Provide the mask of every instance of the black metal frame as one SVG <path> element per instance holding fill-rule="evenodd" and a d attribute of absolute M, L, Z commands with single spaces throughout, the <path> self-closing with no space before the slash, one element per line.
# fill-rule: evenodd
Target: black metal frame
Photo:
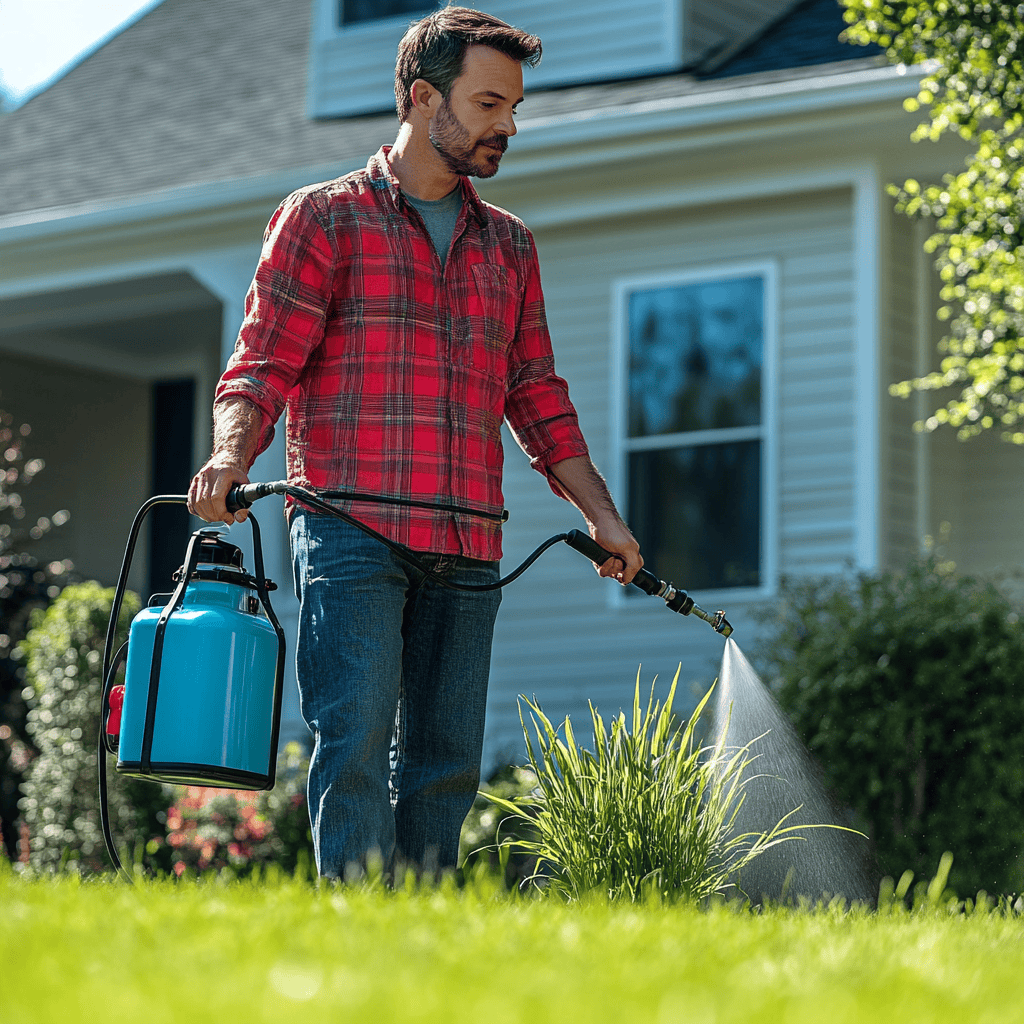
<path fill-rule="evenodd" d="M 274 585 L 266 579 L 259 524 L 251 512 L 248 518 L 253 534 L 255 573 L 249 584 L 255 591 L 278 640 L 271 737 L 266 775 L 214 765 L 200 765 L 184 762 L 152 762 L 152 749 L 164 638 L 168 620 L 181 607 L 188 584 L 203 575 L 197 571 L 203 531 L 197 531 L 191 538 L 180 578 L 158 621 L 155 634 L 140 762 L 117 760 L 118 773 L 159 782 L 177 782 L 223 788 L 252 789 L 272 789 L 275 785 L 283 690 L 286 637 L 269 601 L 269 591 Z M 101 823 L 108 854 L 119 873 L 130 879 L 118 856 L 110 829 L 107 795 L 106 754 L 116 752 L 106 731 L 109 714 L 109 698 L 120 663 L 127 658 L 128 640 L 112 655 L 119 618 L 135 548 L 143 522 L 153 508 L 162 504 L 188 504 L 186 495 L 160 495 L 149 499 L 139 510 L 131 528 L 111 610 L 104 651 L 98 753 Z"/>

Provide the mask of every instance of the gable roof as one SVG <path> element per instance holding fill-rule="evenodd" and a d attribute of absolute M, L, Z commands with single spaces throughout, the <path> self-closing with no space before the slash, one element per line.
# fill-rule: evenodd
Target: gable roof
<path fill-rule="evenodd" d="M 755 32 L 753 36 L 713 55 L 696 69 L 697 76 L 706 80 L 769 72 L 880 56 L 884 53 L 878 45 L 858 46 L 840 41 L 839 36 L 847 26 L 839 0 L 799 0 L 780 16 Z"/>
<path fill-rule="evenodd" d="M 397 126 L 394 113 L 329 121 L 311 120 L 305 112 L 311 0 L 166 0 L 97 50 L 63 78 L 0 121 L 0 217 L 62 207 L 97 205 L 197 184 L 225 182 L 314 167 L 320 177 L 330 177 L 360 165 L 383 144 L 393 141 Z M 850 58 L 863 58 L 864 50 L 831 41 L 842 27 L 837 0 L 804 0 L 742 49 L 700 78 L 684 74 L 531 93 L 526 114 L 531 119 L 571 119 L 582 111 L 661 100 L 717 88 L 711 80 L 755 72 L 776 80 L 793 61 L 816 63 L 840 50 L 844 69 L 860 66 Z"/>

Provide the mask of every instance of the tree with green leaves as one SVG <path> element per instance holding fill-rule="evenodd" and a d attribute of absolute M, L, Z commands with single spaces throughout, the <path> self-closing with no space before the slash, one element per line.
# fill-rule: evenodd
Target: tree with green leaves
<path fill-rule="evenodd" d="M 944 176 L 941 184 L 922 184 L 912 179 L 890 189 L 900 211 L 912 217 L 932 218 L 936 229 L 926 242 L 926 251 L 934 253 L 942 284 L 939 318 L 950 325 L 940 344 L 940 369 L 919 378 L 894 384 L 890 393 L 904 398 L 918 391 L 958 390 L 917 427 L 930 430 L 949 423 L 963 440 L 995 427 L 1006 441 L 1024 445 L 1024 111 L 1024 3 L 973 2 L 966 0 L 912 0 L 905 2 L 843 0 L 848 27 L 843 38 L 852 43 L 881 45 L 893 63 L 926 66 L 917 99 L 906 100 L 907 110 L 925 109 L 928 115 L 912 138 L 936 140 L 952 131 L 973 147 L 963 172 Z"/>

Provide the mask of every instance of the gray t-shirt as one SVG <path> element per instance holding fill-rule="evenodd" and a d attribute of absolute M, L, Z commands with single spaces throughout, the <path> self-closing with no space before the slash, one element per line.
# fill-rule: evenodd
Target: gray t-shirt
<path fill-rule="evenodd" d="M 424 200 L 403 192 L 404 197 L 420 214 L 428 231 L 443 268 L 446 262 L 456 224 L 463 202 L 461 185 L 457 185 L 448 195 L 439 200 L 433 201 Z"/>

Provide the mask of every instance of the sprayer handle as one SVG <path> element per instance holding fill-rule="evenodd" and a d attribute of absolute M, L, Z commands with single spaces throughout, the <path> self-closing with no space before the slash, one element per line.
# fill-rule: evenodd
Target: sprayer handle
<path fill-rule="evenodd" d="M 270 494 L 277 493 L 283 493 L 287 487 L 287 481 L 278 481 L 274 482 L 263 482 L 236 485 L 229 490 L 225 500 L 227 510 L 232 513 L 249 508 L 257 500 Z"/>
<path fill-rule="evenodd" d="M 614 555 L 594 541 L 589 535 L 578 530 L 572 530 L 566 535 L 565 540 L 568 545 L 584 555 L 597 565 L 601 565 Z M 664 583 L 647 570 L 641 567 L 631 582 L 641 590 L 650 595 L 657 596 L 664 587 Z"/>

